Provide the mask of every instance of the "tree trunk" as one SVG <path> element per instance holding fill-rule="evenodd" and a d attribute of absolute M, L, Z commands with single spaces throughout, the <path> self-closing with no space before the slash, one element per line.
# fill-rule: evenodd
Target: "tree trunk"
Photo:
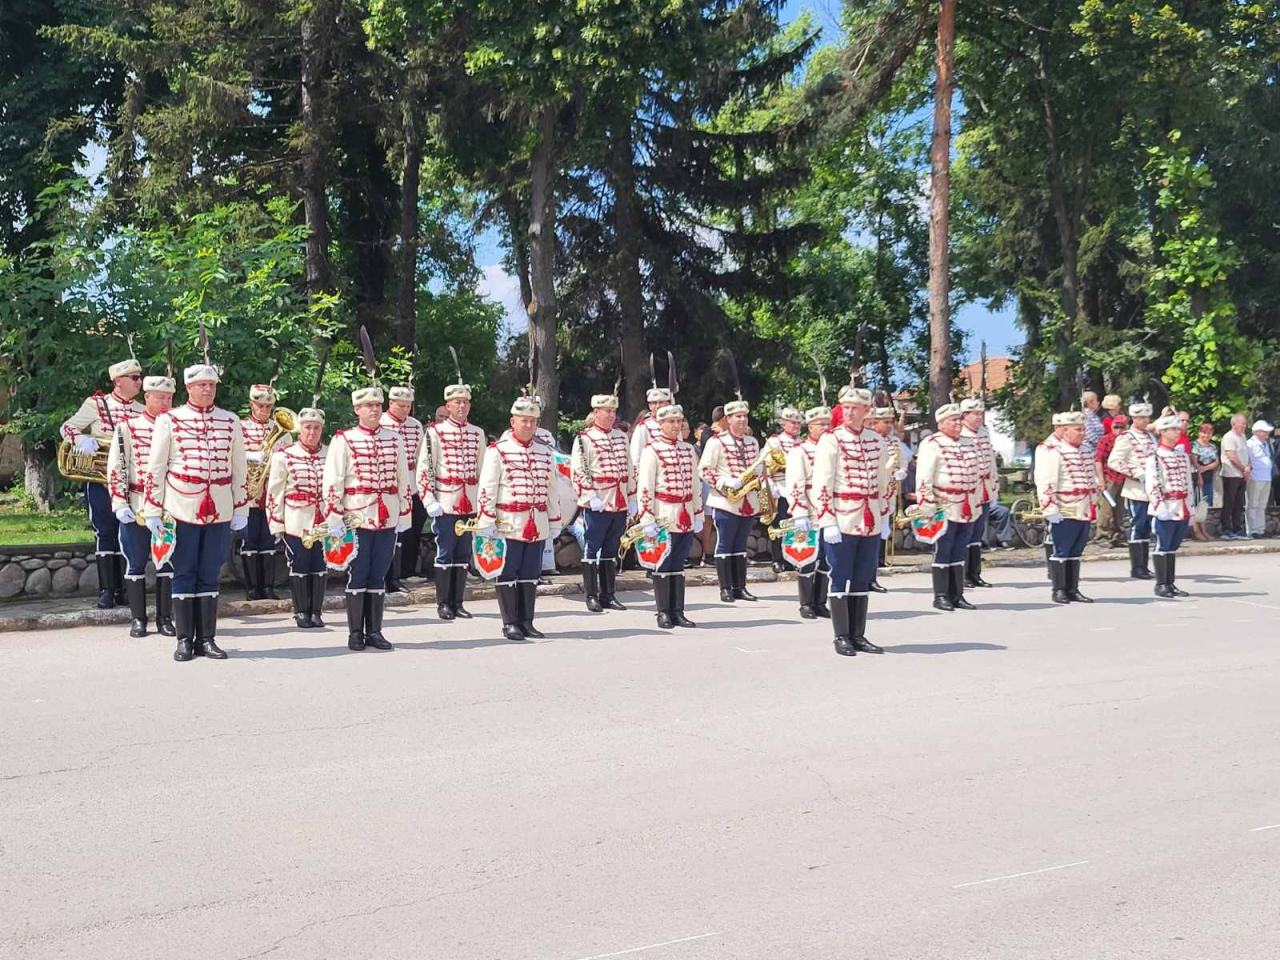
<path fill-rule="evenodd" d="M 327 3 L 317 2 L 301 24 L 301 101 L 302 147 L 301 176 L 304 213 L 307 230 L 305 245 L 305 280 L 308 293 L 313 300 L 333 291 L 332 273 L 329 257 L 330 230 L 328 216 L 326 170 L 324 158 L 328 139 L 321 101 L 323 93 L 323 73 L 327 59 L 328 27 L 326 21 Z"/>
<path fill-rule="evenodd" d="M 418 237 L 418 209 L 421 157 L 421 147 L 418 121 L 415 112 L 415 98 L 407 92 L 402 107 L 402 128 L 404 156 L 401 183 L 399 278 L 397 301 L 396 342 L 412 355 L 415 347 Z"/>
<path fill-rule="evenodd" d="M 558 432 L 559 378 L 556 337 L 558 314 L 558 300 L 554 283 L 557 209 L 555 155 L 555 134 L 557 105 L 543 106 L 536 118 L 536 139 L 530 163 L 529 252 L 530 280 L 532 296 L 528 307 L 531 354 L 537 354 L 536 383 L 538 394 L 542 399 L 542 425 L 554 433 Z"/>
<path fill-rule="evenodd" d="M 54 503 L 54 484 L 50 466 L 50 454 L 47 446 L 23 439 L 22 450 L 24 470 L 24 487 L 28 495 L 32 497 L 38 510 L 46 513 L 50 511 Z"/>
<path fill-rule="evenodd" d="M 932 410 L 949 402 L 952 385 L 951 329 L 949 311 L 949 185 L 956 0 L 941 0 L 937 36 L 935 104 L 931 149 L 929 288 L 930 330 L 929 398 Z"/>
<path fill-rule="evenodd" d="M 644 307 L 640 261 L 639 219 L 636 199 L 633 147 L 629 122 L 616 129 L 611 142 L 608 170 L 614 193 L 613 217 L 617 248 L 614 260 L 616 289 L 620 314 L 620 334 L 622 373 L 624 380 L 623 415 L 627 420 L 646 409 Z"/>

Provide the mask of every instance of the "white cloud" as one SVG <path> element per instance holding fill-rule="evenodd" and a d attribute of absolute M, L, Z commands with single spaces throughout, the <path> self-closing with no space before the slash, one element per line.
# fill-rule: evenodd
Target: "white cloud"
<path fill-rule="evenodd" d="M 504 332 L 509 335 L 527 329 L 528 319 L 521 297 L 518 278 L 507 273 L 500 264 L 481 265 L 481 277 L 476 286 L 477 293 L 501 305 L 505 311 Z"/>

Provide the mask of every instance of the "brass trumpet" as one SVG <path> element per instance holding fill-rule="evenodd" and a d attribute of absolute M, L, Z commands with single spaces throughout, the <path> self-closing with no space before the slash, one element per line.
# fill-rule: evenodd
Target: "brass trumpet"
<path fill-rule="evenodd" d="M 247 483 L 248 493 L 251 501 L 256 501 L 260 498 L 270 467 L 270 459 L 274 448 L 281 438 L 295 430 L 297 419 L 293 411 L 283 407 L 277 407 L 272 414 L 274 423 L 257 449 L 262 456 L 261 461 L 249 463 L 247 473 Z"/>
<path fill-rule="evenodd" d="M 489 526 L 495 526 L 499 534 L 508 535 L 513 532 L 513 528 L 508 524 L 504 523 L 493 524 L 483 521 L 479 518 L 473 518 L 469 520 L 463 519 L 455 522 L 455 536 L 461 536 L 469 533 L 473 534 Z"/>
<path fill-rule="evenodd" d="M 623 532 L 619 545 L 619 550 L 622 554 L 644 538 L 643 528 L 645 524 L 637 522 Z M 658 518 L 653 521 L 661 530 L 669 530 L 670 525 L 668 520 L 664 518 Z"/>
<path fill-rule="evenodd" d="M 303 548 L 309 549 L 329 535 L 327 525 L 313 527 L 300 537 Z M 343 514 L 342 521 L 347 528 L 358 528 L 363 521 L 363 514 L 356 510 Z"/>
<path fill-rule="evenodd" d="M 97 438 L 98 450 L 93 453 L 79 453 L 72 442 L 62 440 L 57 452 L 57 467 L 63 477 L 70 480 L 95 483 L 106 483 L 108 454 L 110 442 L 109 438 Z"/>
<path fill-rule="evenodd" d="M 795 528 L 795 518 L 786 518 L 776 524 L 767 528 L 767 532 L 769 540 L 775 540 L 779 539 L 787 532 Z"/>

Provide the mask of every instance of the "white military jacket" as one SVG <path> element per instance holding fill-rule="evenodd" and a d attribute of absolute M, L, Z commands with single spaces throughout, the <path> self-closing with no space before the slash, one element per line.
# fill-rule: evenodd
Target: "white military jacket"
<path fill-rule="evenodd" d="M 156 421 L 144 408 L 142 413 L 117 424 L 113 434 L 107 461 L 107 488 L 111 498 L 111 508 L 114 513 L 127 506 L 141 516 L 145 492 L 145 482 L 153 432 Z"/>
<path fill-rule="evenodd" d="M 424 435 L 424 426 L 418 419 L 410 415 L 401 420 L 397 418 L 388 410 L 383 413 L 381 420 L 381 425 L 386 428 L 399 433 L 405 448 L 407 458 L 411 468 L 417 464 L 419 457 Z"/>
<path fill-rule="evenodd" d="M 1149 499 L 1145 482 L 1145 470 L 1148 461 L 1155 451 L 1156 439 L 1149 431 L 1131 428 L 1117 437 L 1108 459 L 1107 466 L 1126 477 L 1121 492 L 1123 497 L 1132 500 L 1145 501 Z"/>
<path fill-rule="evenodd" d="M 660 427 L 660 423 L 652 413 L 646 411 L 638 420 L 634 427 L 630 442 L 630 450 L 632 463 L 638 466 L 642 454 L 645 448 L 662 436 Z"/>
<path fill-rule="evenodd" d="M 1075 446 L 1051 435 L 1037 449 L 1035 457 L 1034 479 L 1041 509 L 1047 513 L 1059 512 L 1066 519 L 1093 522 L 1096 518 L 1096 505 L 1097 481 L 1093 457 L 1087 444 Z"/>
<path fill-rule="evenodd" d="M 697 474 L 697 456 L 693 446 L 682 440 L 672 440 L 660 435 L 658 439 L 646 446 L 641 456 L 637 479 L 637 506 L 639 523 L 648 523 L 666 520 L 669 533 L 685 533 L 693 531 L 698 520 L 703 518 L 704 511 L 701 496 L 701 484 Z"/>
<path fill-rule="evenodd" d="M 312 450 L 299 441 L 275 451 L 271 459 L 270 470 L 265 486 L 266 508 L 269 529 L 272 534 L 286 533 L 299 538 L 313 529 L 325 525 L 327 519 L 323 504 L 323 477 L 328 447 L 322 443 Z"/>
<path fill-rule="evenodd" d="M 438 501 L 446 515 L 469 516 L 474 515 L 481 465 L 485 454 L 486 442 L 484 431 L 476 425 L 448 419 L 426 427 L 416 466 L 416 484 L 418 493 L 424 505 Z"/>
<path fill-rule="evenodd" d="M 154 425 L 144 487 L 143 515 L 147 517 L 167 514 L 182 522 L 204 525 L 227 522 L 235 515 L 248 515 L 247 474 L 243 433 L 237 415 L 215 406 L 200 408 L 189 402 L 174 408 L 157 418 Z"/>
<path fill-rule="evenodd" d="M 409 518 L 412 508 L 412 479 L 400 434 L 380 426 L 372 431 L 358 425 L 336 433 L 328 449 L 322 480 L 325 515 L 331 521 L 353 511 L 362 515 L 360 529 L 379 531 L 395 528 L 402 518 Z"/>
<path fill-rule="evenodd" d="M 571 478 L 578 507 L 588 508 L 592 497 L 600 497 L 605 511 L 618 512 L 627 510 L 629 500 L 636 494 L 636 470 L 630 458 L 626 434 L 617 429 L 606 432 L 593 426 L 580 432 L 574 440 L 571 456 Z"/>
<path fill-rule="evenodd" d="M 251 415 L 240 420 L 244 435 L 246 459 L 249 463 L 264 462 L 268 470 L 274 453 L 290 445 L 293 441 L 292 435 L 287 433 L 279 438 L 272 450 L 262 451 L 262 444 L 268 435 L 276 426 L 275 420 L 269 417 L 267 421 L 258 421 Z M 265 482 L 257 500 L 251 503 L 251 509 L 265 509 L 266 503 Z M 261 453 L 260 457 L 254 456 Z"/>
<path fill-rule="evenodd" d="M 547 539 L 562 522 L 558 499 L 554 494 L 557 476 L 554 449 L 534 437 L 527 444 L 521 442 L 509 432 L 490 445 L 485 455 L 478 488 L 478 519 L 496 526 L 500 536 L 525 542 L 535 542 Z"/>
<path fill-rule="evenodd" d="M 85 399 L 75 413 L 62 424 L 59 430 L 60 438 L 73 444 L 82 435 L 92 436 L 102 442 L 110 442 L 116 427 L 131 418 L 143 413 L 145 407 L 137 401 L 125 401 L 114 393 L 104 394 L 100 390 Z"/>
<path fill-rule="evenodd" d="M 978 504 L 985 505 L 998 499 L 999 479 L 998 463 L 988 428 L 984 425 L 975 431 L 966 426 L 962 428 L 962 436 L 970 438 L 976 450 L 979 488 Z"/>
<path fill-rule="evenodd" d="M 814 440 L 806 436 L 803 440 L 793 446 L 788 454 L 784 485 L 790 511 L 793 517 L 811 517 L 813 512 L 811 505 L 811 496 L 814 465 L 820 439 Z"/>
<path fill-rule="evenodd" d="M 954 440 L 939 431 L 930 435 L 921 442 L 917 464 L 917 499 L 923 509 L 943 508 L 949 522 L 966 523 L 974 521 L 981 507 L 977 451 L 971 440 L 962 435 Z"/>
<path fill-rule="evenodd" d="M 1145 467 L 1144 482 L 1153 515 L 1166 511 L 1168 516 L 1160 519 L 1179 520 L 1190 519 L 1191 511 L 1189 502 L 1193 488 L 1193 474 L 1190 460 L 1185 451 L 1179 448 L 1169 448 L 1158 442 Z"/>
<path fill-rule="evenodd" d="M 843 423 L 820 438 L 815 453 L 809 500 L 809 513 L 815 525 L 822 528 L 835 524 L 844 535 L 878 536 L 885 516 L 892 510 L 889 497 L 891 445 L 868 426 L 856 431 Z"/>
<path fill-rule="evenodd" d="M 756 516 L 760 511 L 759 492 L 753 492 L 737 502 L 731 502 L 724 494 L 722 484 L 727 479 L 739 477 L 757 458 L 760 451 L 759 444 L 754 436 L 746 435 L 736 439 L 728 430 L 712 437 L 706 442 L 699 465 L 699 474 L 711 487 L 706 503 L 708 507 L 739 516 Z"/>

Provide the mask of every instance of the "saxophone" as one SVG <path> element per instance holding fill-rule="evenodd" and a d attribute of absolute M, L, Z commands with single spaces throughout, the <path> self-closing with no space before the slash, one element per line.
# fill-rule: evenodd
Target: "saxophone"
<path fill-rule="evenodd" d="M 270 456 L 274 447 L 282 437 L 294 431 L 296 426 L 296 416 L 293 411 L 279 406 L 272 414 L 274 423 L 259 445 L 258 452 L 262 454 L 262 459 L 248 465 L 247 478 L 248 495 L 251 502 L 256 502 L 261 496 L 270 467 Z"/>

